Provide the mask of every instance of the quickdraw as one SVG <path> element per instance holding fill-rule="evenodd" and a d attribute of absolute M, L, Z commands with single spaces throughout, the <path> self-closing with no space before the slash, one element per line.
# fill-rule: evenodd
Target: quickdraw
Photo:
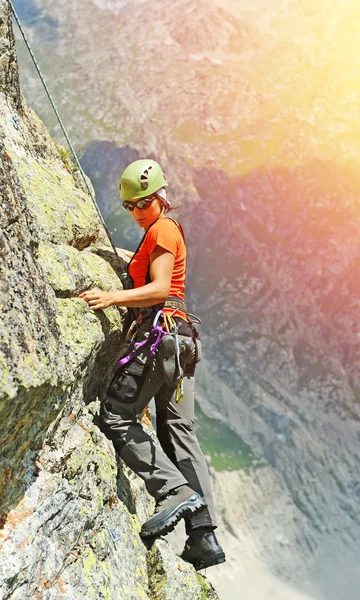
<path fill-rule="evenodd" d="M 140 349 L 151 341 L 153 337 L 157 337 L 156 338 L 150 349 L 152 355 L 155 356 L 157 348 L 161 340 L 162 336 L 167 333 L 157 323 L 162 312 L 160 309 L 157 313 L 153 322 L 152 327 L 149 334 L 146 339 L 140 342 L 134 342 L 134 346 L 130 353 L 126 356 L 119 360 L 118 366 L 122 366 L 126 364 L 132 360 L 139 353 Z M 134 326 L 135 322 L 131 326 L 132 330 Z"/>

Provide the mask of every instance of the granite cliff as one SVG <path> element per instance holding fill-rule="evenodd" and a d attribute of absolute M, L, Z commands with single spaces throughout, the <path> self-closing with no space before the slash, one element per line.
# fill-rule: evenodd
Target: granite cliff
<path fill-rule="evenodd" d="M 79 173 L 63 162 L 55 145 L 44 126 L 26 104 L 20 90 L 14 41 L 8 2 L 0 2 L 0 338 L 0 408 L 1 428 L 0 491 L 1 513 L 0 544 L 0 598 L 4 600 L 104 599 L 122 600 L 157 599 L 217 599 L 210 583 L 176 555 L 168 543 L 161 538 L 148 550 L 139 537 L 140 524 L 153 510 L 153 502 L 140 481 L 117 461 L 112 447 L 96 426 L 100 397 L 123 346 L 124 309 L 111 308 L 100 314 L 91 314 L 76 294 L 92 285 L 109 289 L 120 284 L 117 275 L 124 267 L 124 261 L 113 256 L 103 228 Z"/>

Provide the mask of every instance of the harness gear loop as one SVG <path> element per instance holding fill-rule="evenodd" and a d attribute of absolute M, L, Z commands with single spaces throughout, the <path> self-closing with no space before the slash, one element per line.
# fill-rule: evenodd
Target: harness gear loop
<path fill-rule="evenodd" d="M 154 358 L 159 350 L 159 346 L 164 336 L 172 336 L 175 343 L 175 353 L 174 357 L 175 361 L 174 384 L 176 384 L 175 398 L 176 403 L 180 403 L 184 396 L 184 385 L 183 383 L 184 371 L 181 364 L 180 355 L 181 350 L 179 341 L 178 326 L 174 318 L 160 309 L 157 312 L 153 320 L 150 330 L 146 335 L 145 339 L 139 342 L 135 342 L 136 332 L 130 334 L 133 346 L 130 352 L 124 357 L 118 361 L 118 367 L 123 366 L 134 360 L 144 346 L 150 343 L 150 353 Z M 137 324 L 137 319 L 131 324 L 131 333 Z M 162 318 L 164 327 L 158 324 Z"/>

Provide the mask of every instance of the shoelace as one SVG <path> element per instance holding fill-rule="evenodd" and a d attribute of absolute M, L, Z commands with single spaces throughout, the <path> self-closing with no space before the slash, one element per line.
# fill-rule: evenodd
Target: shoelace
<path fill-rule="evenodd" d="M 169 499 L 170 499 L 173 494 L 172 493 L 168 493 L 167 495 L 163 497 L 157 502 L 156 507 L 154 512 L 157 513 L 159 512 L 159 510 L 164 502 L 165 501 Z"/>

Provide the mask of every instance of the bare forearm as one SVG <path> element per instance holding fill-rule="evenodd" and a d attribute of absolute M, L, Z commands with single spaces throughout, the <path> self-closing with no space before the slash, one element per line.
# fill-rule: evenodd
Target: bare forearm
<path fill-rule="evenodd" d="M 88 305 L 91 310 L 105 309 L 112 305 L 116 306 L 135 307 L 151 306 L 165 301 L 169 295 L 174 264 L 174 256 L 160 247 L 157 247 L 151 256 L 150 269 L 151 282 L 143 286 L 132 289 L 112 291 L 107 292 L 96 288 L 88 290 L 80 294 L 79 298 L 83 299 Z"/>
<path fill-rule="evenodd" d="M 156 282 L 152 282 L 142 287 L 127 290 L 120 290 L 112 292 L 112 300 L 111 304 L 117 306 L 135 307 L 150 306 L 157 304 L 166 300 L 170 290 Z"/>

